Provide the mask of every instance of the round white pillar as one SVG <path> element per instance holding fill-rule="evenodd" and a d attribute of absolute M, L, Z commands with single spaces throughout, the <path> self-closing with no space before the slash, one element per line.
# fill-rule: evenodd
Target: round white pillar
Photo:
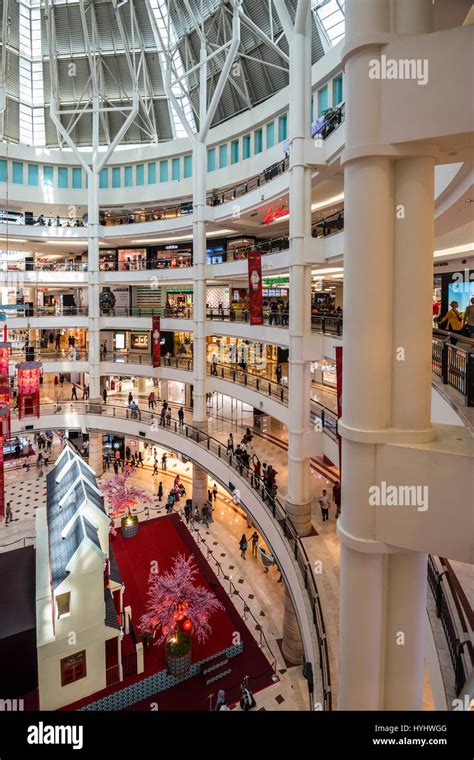
<path fill-rule="evenodd" d="M 377 553 L 372 554 L 356 551 L 342 543 L 340 559 L 340 645 L 338 710 L 379 710 L 381 703 L 381 683 L 383 626 L 384 578 L 384 556 Z"/>
<path fill-rule="evenodd" d="M 427 592 L 427 556 L 419 553 L 393 554 L 387 556 L 385 653 L 385 674 L 383 710 L 421 710 L 422 706 L 424 671 L 424 650 Z"/>
<path fill-rule="evenodd" d="M 159 383 L 160 393 L 160 400 L 163 401 L 168 400 L 169 395 L 169 391 L 168 380 L 160 379 Z"/>
<path fill-rule="evenodd" d="M 311 168 L 305 164 L 305 145 L 310 136 L 311 108 L 310 56 L 311 44 L 310 23 L 303 33 L 293 32 L 290 44 L 290 126 L 289 131 L 291 148 L 290 153 L 289 202 L 291 211 L 289 223 L 290 253 L 289 284 L 289 359 L 288 368 L 290 392 L 289 396 L 288 457 L 288 481 L 286 503 L 286 510 L 299 535 L 309 535 L 311 531 L 310 460 L 307 442 L 310 431 L 310 365 L 306 355 L 311 333 L 311 267 L 306 264 L 308 257 L 306 252 L 311 243 Z"/>
<path fill-rule="evenodd" d="M 193 157 L 193 193 L 194 205 L 193 228 L 193 265 L 194 269 L 193 292 L 193 319 L 194 323 L 193 344 L 193 424 L 203 428 L 207 423 L 206 400 L 206 284 L 205 275 L 206 253 L 206 169 L 207 153 L 205 143 L 198 141 L 194 144 Z"/>
<path fill-rule="evenodd" d="M 192 469 L 192 497 L 193 505 L 197 506 L 201 509 L 203 505 L 207 501 L 208 495 L 208 477 L 207 472 L 198 467 L 197 465 L 193 464 Z"/>
<path fill-rule="evenodd" d="M 432 295 L 434 232 L 434 162 L 432 157 L 411 157 L 394 162 L 395 216 L 394 233 L 393 292 L 393 319 L 392 410 L 391 415 L 393 427 L 408 430 L 431 430 L 432 334 Z"/>
<path fill-rule="evenodd" d="M 433 0 L 394 0 L 393 6 L 394 26 L 396 32 L 400 34 L 419 34 L 431 32 L 433 23 Z"/>
<path fill-rule="evenodd" d="M 98 478 L 102 475 L 104 470 L 103 465 L 103 451 L 102 432 L 89 431 L 89 465 L 94 471 Z"/>

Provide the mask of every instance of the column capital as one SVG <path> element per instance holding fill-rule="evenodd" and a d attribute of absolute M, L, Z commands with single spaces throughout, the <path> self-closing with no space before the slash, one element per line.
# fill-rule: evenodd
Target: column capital
<path fill-rule="evenodd" d="M 338 423 L 338 432 L 345 439 L 361 443 L 370 444 L 420 444 L 432 442 L 435 438 L 435 428 L 431 427 L 425 430 L 401 430 L 394 428 L 384 428 L 377 430 L 370 430 L 358 429 L 347 426 L 341 417 Z"/>

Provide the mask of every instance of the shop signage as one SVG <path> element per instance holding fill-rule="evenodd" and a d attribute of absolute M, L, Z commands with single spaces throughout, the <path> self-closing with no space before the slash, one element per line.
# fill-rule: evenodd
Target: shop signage
<path fill-rule="evenodd" d="M 248 271 L 249 293 L 249 303 L 250 325 L 257 326 L 263 325 L 263 311 L 262 288 L 261 253 L 256 250 L 252 250 L 248 256 Z"/>
<path fill-rule="evenodd" d="M 161 350 L 160 318 L 158 315 L 152 315 L 152 359 L 154 368 L 160 366 Z"/>
<path fill-rule="evenodd" d="M 272 287 L 284 285 L 289 285 L 289 276 L 277 276 L 273 277 L 263 277 L 263 287 Z"/>
<path fill-rule="evenodd" d="M 284 204 L 274 209 L 272 205 L 267 211 L 264 216 L 264 223 L 269 224 L 274 221 L 285 216 L 289 215 L 289 211 Z"/>

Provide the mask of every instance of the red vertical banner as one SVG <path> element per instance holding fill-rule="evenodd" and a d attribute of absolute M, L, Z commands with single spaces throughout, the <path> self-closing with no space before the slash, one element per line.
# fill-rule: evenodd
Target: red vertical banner
<path fill-rule="evenodd" d="M 335 348 L 336 360 L 336 373 L 337 395 L 337 414 L 339 420 L 342 415 L 342 396 L 343 364 L 343 346 L 339 346 Z M 339 467 L 340 479 L 342 472 L 342 440 L 340 435 L 338 439 L 339 451 Z"/>
<path fill-rule="evenodd" d="M 262 283 L 261 253 L 256 250 L 252 250 L 248 255 L 248 270 L 249 302 L 250 325 L 259 326 L 263 325 L 263 314 Z"/>
<path fill-rule="evenodd" d="M 161 362 L 161 343 L 160 320 L 160 316 L 152 314 L 152 367 L 159 367 Z"/>

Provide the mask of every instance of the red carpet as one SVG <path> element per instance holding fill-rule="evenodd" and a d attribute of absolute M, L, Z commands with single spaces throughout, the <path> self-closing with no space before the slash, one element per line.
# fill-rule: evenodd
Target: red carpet
<path fill-rule="evenodd" d="M 198 548 L 189 532 L 177 514 L 158 518 L 141 524 L 139 533 L 131 539 L 125 539 L 119 534 L 113 542 L 113 548 L 125 586 L 124 605 L 132 607 L 132 619 L 136 630 L 140 616 L 145 612 L 149 573 L 152 561 L 158 562 L 159 573 L 171 569 L 174 557 L 181 553 L 187 557 L 192 555 L 199 569 L 197 583 L 211 589 L 225 608 L 214 613 L 211 619 L 212 635 L 202 644 L 193 638 L 193 662 L 199 661 L 227 648 L 233 644 L 237 632 L 244 646 L 243 653 L 231 658 L 227 667 L 232 669 L 231 673 L 214 684 L 206 687 L 203 676 L 197 676 L 132 706 L 127 710 L 149 710 L 150 701 L 157 703 L 160 710 L 208 710 L 208 696 L 222 687 L 226 692 L 228 703 L 239 700 L 240 684 L 244 676 L 249 675 L 249 687 L 255 692 L 271 684 L 272 671 L 269 663 Z M 123 687 L 165 669 L 164 645 L 145 648 L 145 672 L 137 676 L 128 677 L 119 685 Z M 63 709 L 74 710 L 118 690 L 119 684 L 110 687 Z"/>

